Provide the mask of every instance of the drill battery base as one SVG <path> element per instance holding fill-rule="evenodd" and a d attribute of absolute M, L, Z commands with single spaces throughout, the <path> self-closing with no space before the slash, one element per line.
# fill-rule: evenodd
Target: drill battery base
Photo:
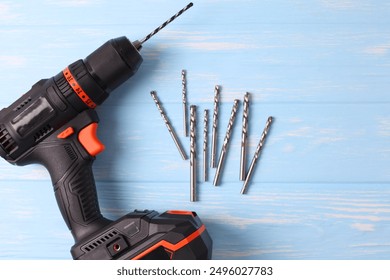
<path fill-rule="evenodd" d="M 78 242 L 72 247 L 71 252 L 74 259 L 82 260 L 93 259 L 109 260 L 116 259 L 125 260 L 152 259 L 164 259 L 168 260 L 183 259 L 191 260 L 200 259 L 211 259 L 212 249 L 212 241 L 206 229 L 195 212 L 170 210 L 160 214 L 158 212 L 149 210 L 139 211 L 136 210 L 111 223 L 103 229 Z"/>

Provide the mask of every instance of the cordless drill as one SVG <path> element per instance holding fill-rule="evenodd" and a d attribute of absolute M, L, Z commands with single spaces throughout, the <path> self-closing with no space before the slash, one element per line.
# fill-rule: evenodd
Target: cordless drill
<path fill-rule="evenodd" d="M 211 259 L 212 241 L 206 229 L 195 212 L 171 210 L 161 214 L 147 210 L 140 211 L 136 210 L 114 221 L 104 218 L 100 211 L 92 168 L 92 164 L 95 158 L 105 148 L 96 135 L 99 120 L 94 108 L 105 100 L 113 90 L 135 74 L 143 60 L 139 52 L 143 43 L 190 7 L 192 2 L 140 41 L 131 42 L 125 37 L 116 38 L 108 41 L 85 58 L 72 63 L 61 72 L 51 78 L 38 81 L 30 90 L 8 107 L 0 110 L 0 155 L 10 163 L 21 166 L 36 163 L 41 164 L 46 167 L 50 174 L 58 206 L 63 217 L 74 238 L 75 242 L 71 249 L 73 259 Z"/>

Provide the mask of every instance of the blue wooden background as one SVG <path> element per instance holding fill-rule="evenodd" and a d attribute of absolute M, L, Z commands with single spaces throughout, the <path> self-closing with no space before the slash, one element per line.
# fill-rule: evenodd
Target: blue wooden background
<path fill-rule="evenodd" d="M 185 209 L 197 211 L 214 239 L 213 259 L 390 259 L 390 4 L 385 1 L 363 0 L 206 0 L 196 0 L 191 9 L 144 45 L 142 53 L 145 60 L 138 73 L 117 90 L 98 111 L 101 119 L 99 134 L 107 149 L 97 158 L 94 167 L 101 208 L 105 216 L 115 219 L 135 209 L 152 209 L 162 212 L 168 209 Z M 152 0 L 142 1 L 41 0 L 37 1 L 0 1 L 0 107 L 6 107 L 41 78 L 51 77 L 72 62 L 87 55 L 107 40 L 124 35 L 133 40 L 140 39 L 188 3 L 184 1 Z M 183 136 L 180 72 L 187 69 L 189 102 L 198 106 L 198 118 L 202 119 L 203 109 L 212 109 L 213 89 L 215 84 L 222 85 L 219 150 L 221 146 L 234 98 L 242 99 L 245 91 L 251 92 L 248 162 L 252 156 L 268 116 L 275 119 L 247 196 L 240 195 L 239 154 L 242 106 L 239 110 L 220 188 L 212 185 L 214 170 L 210 170 L 210 182 L 198 181 L 200 202 L 189 202 L 189 162 L 181 159 L 149 94 L 150 90 L 156 90 L 188 154 L 190 139 Z M 0 160 L 0 259 L 71 259 L 69 252 L 73 240 L 57 208 L 48 172 L 40 166 L 16 167 Z M 199 126 L 198 139 L 202 140 L 202 132 Z"/>

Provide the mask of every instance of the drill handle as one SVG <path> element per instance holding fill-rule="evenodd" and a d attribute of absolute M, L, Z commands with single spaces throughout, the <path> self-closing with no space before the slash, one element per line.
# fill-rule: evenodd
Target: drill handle
<path fill-rule="evenodd" d="M 50 174 L 54 188 L 56 200 L 61 213 L 68 227 L 71 231 L 76 243 L 111 222 L 103 217 L 100 211 L 94 178 L 92 170 L 92 165 L 96 154 L 102 151 L 104 147 L 96 138 L 96 131 L 98 119 L 96 112 L 93 110 L 86 110 L 55 132 L 49 137 L 37 145 L 34 149 L 25 159 L 29 162 L 24 162 L 24 164 L 35 162 L 44 165 L 48 170 Z"/>

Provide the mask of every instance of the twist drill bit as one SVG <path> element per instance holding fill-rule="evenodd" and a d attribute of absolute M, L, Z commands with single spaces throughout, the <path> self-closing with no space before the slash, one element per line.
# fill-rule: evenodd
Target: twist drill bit
<path fill-rule="evenodd" d="M 249 94 L 247 91 L 245 95 L 244 94 L 243 111 L 242 126 L 241 145 L 240 166 L 240 172 L 239 177 L 241 181 L 244 181 L 246 176 L 246 154 L 247 144 L 248 124 L 249 103 Z"/>
<path fill-rule="evenodd" d="M 187 157 L 181 144 L 169 120 L 164 110 L 161 105 L 159 100 L 157 96 L 157 92 L 155 91 L 151 91 L 151 95 L 162 117 L 174 142 L 178 149 L 180 154 L 185 161 L 187 158 Z"/>
<path fill-rule="evenodd" d="M 142 39 L 138 41 L 137 40 L 137 45 L 139 45 L 139 47 L 162 29 L 167 26 L 167 25 L 178 17 L 184 12 L 194 5 L 193 4 L 192 2 L 178 12 L 165 22 L 149 34 Z"/>
<path fill-rule="evenodd" d="M 196 186 L 197 172 L 196 148 L 196 106 L 191 104 L 190 109 L 190 201 L 193 202 L 197 200 L 197 190 Z"/>
<path fill-rule="evenodd" d="M 183 112 L 183 116 L 184 134 L 187 138 L 188 134 L 188 128 L 187 121 L 188 123 L 187 102 L 187 95 L 186 76 L 186 71 L 184 70 L 183 69 L 181 73 L 182 81 L 182 94 Z"/>
<path fill-rule="evenodd" d="M 220 93 L 220 89 L 218 85 L 215 86 L 214 95 L 214 106 L 212 130 L 211 154 L 210 166 L 213 168 L 217 167 L 216 161 L 217 140 L 218 134 L 217 136 L 218 128 L 218 117 L 219 105 Z"/>
<path fill-rule="evenodd" d="M 243 186 L 241 190 L 241 194 L 246 194 L 248 186 L 249 181 L 251 178 L 253 174 L 254 168 L 257 161 L 263 148 L 265 141 L 266 138 L 272 122 L 273 118 L 270 116 L 267 120 L 265 127 L 262 134 L 260 138 L 260 140 L 255 152 L 247 174 Z"/>
<path fill-rule="evenodd" d="M 203 177 L 204 181 L 208 181 L 208 139 L 208 111 L 206 108 L 204 111 L 204 122 L 203 139 L 204 137 L 203 146 Z"/>
<path fill-rule="evenodd" d="M 222 147 L 221 153 L 219 159 L 213 183 L 215 187 L 219 184 L 219 180 L 226 155 L 231 135 L 234 122 L 236 115 L 237 109 L 239 104 L 239 100 L 235 99 L 234 102 L 231 113 L 226 133 Z"/>

